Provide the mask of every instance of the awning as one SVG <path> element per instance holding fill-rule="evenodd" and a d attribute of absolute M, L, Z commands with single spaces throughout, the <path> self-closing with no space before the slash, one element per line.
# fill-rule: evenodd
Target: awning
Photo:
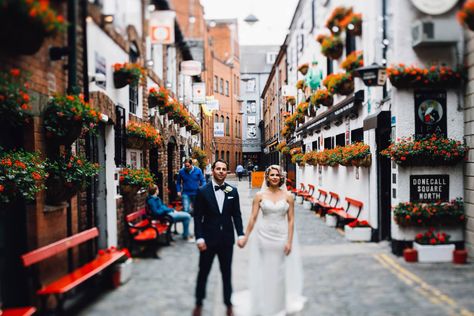
<path fill-rule="evenodd" d="M 319 129 L 323 126 L 327 125 L 336 120 L 345 117 L 353 115 L 357 113 L 364 100 L 364 90 L 359 90 L 353 95 L 343 100 L 339 103 L 335 105 L 329 110 L 317 116 L 297 129 L 296 132 L 297 135 L 304 133 L 312 132 Z"/>

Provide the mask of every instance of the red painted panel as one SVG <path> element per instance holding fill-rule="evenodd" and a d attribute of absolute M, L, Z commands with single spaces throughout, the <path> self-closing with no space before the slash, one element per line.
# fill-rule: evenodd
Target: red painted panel
<path fill-rule="evenodd" d="M 28 316 L 32 315 L 36 312 L 36 308 L 32 307 L 23 307 L 19 308 L 10 308 L 3 310 L 3 312 L 2 316 Z"/>

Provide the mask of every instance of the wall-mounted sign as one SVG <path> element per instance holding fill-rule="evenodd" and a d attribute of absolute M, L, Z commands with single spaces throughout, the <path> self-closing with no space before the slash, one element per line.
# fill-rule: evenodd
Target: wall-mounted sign
<path fill-rule="evenodd" d="M 176 14 L 175 11 L 166 10 L 164 11 L 154 11 L 150 13 L 149 26 L 149 31 L 151 42 L 151 44 L 173 44 L 175 41 L 174 27 L 175 25 L 175 18 Z"/>
<path fill-rule="evenodd" d="M 447 115 L 446 108 L 447 96 L 446 91 L 441 90 L 435 91 L 427 91 L 417 90 L 414 92 L 415 106 L 415 137 L 420 138 L 427 137 L 436 134 L 447 137 Z"/>
<path fill-rule="evenodd" d="M 206 101 L 206 90 L 205 83 L 201 82 L 196 82 L 192 84 L 192 95 L 193 103 L 205 103 Z"/>
<path fill-rule="evenodd" d="M 224 123 L 222 122 L 215 122 L 214 125 L 214 137 L 224 137 Z"/>
<path fill-rule="evenodd" d="M 200 62 L 198 61 L 192 60 L 188 60 L 186 61 L 182 61 L 181 64 L 181 70 L 182 74 L 190 76 L 195 76 L 200 75 L 202 71 L 202 67 Z"/>
<path fill-rule="evenodd" d="M 453 8 L 459 0 L 411 0 L 411 1 L 416 8 L 424 13 L 431 15 L 439 15 L 447 12 Z"/>
<path fill-rule="evenodd" d="M 449 200 L 449 175 L 410 175 L 410 202 L 432 202 L 441 201 L 445 202 Z"/>
<path fill-rule="evenodd" d="M 248 124 L 256 124 L 256 117 L 254 116 L 248 116 L 247 121 Z"/>
<path fill-rule="evenodd" d="M 207 97 L 206 100 L 206 108 L 210 111 L 214 111 L 212 110 L 218 111 L 219 109 L 219 100 L 217 99 Z"/>

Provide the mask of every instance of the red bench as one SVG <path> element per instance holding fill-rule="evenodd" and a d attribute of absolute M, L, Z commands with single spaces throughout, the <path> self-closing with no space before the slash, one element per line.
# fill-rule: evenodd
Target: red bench
<path fill-rule="evenodd" d="M 145 245 L 153 251 L 153 256 L 157 257 L 156 254 L 156 249 L 161 237 L 163 236 L 166 245 L 169 245 L 171 240 L 171 231 L 172 219 L 168 216 L 164 216 L 160 218 L 152 220 L 145 207 L 135 212 L 128 214 L 125 219 L 130 237 L 132 247 L 141 245 Z"/>
<path fill-rule="evenodd" d="M 290 179 L 286 179 L 287 190 L 292 193 L 295 193 L 292 191 L 296 190 L 296 186 L 294 182 Z"/>
<path fill-rule="evenodd" d="M 43 298 L 43 307 L 46 308 L 46 300 L 49 295 L 55 295 L 58 302 L 56 307 L 57 313 L 62 313 L 65 294 L 113 264 L 115 262 L 125 256 L 125 252 L 121 250 L 112 250 L 98 256 L 94 259 L 86 264 L 66 275 L 48 284 L 44 284 L 36 293 Z M 92 228 L 87 230 L 24 254 L 22 257 L 23 267 L 29 267 L 37 263 L 45 260 L 71 248 L 91 240 L 99 236 L 99 232 L 97 228 Z"/>
<path fill-rule="evenodd" d="M 304 200 L 308 201 L 312 202 L 311 201 L 313 197 L 312 195 L 313 195 L 315 190 L 315 186 L 310 184 L 308 184 L 308 189 L 309 187 L 307 194 L 303 195 Z"/>
<path fill-rule="evenodd" d="M 338 204 L 340 199 L 338 194 L 334 192 L 329 192 L 330 199 L 326 204 L 326 202 L 328 195 L 327 191 L 320 189 L 318 189 L 319 195 L 317 199 L 313 200 L 314 205 L 314 209 L 322 216 L 324 216 L 329 209 L 339 209 Z"/>
<path fill-rule="evenodd" d="M 350 198 L 346 197 L 345 200 L 347 203 L 346 209 L 338 208 L 329 209 L 327 214 L 334 214 L 338 216 L 337 227 L 342 226 L 347 223 L 351 222 L 357 219 L 358 219 L 359 216 L 362 210 L 363 204 L 363 202 Z M 349 213 L 352 209 L 354 209 L 358 212 L 355 216 Z"/>
<path fill-rule="evenodd" d="M 29 316 L 33 315 L 36 311 L 36 308 L 32 307 L 20 307 L 16 308 L 9 308 L 5 309 L 2 311 L 0 311 L 0 315 L 3 316 Z"/>

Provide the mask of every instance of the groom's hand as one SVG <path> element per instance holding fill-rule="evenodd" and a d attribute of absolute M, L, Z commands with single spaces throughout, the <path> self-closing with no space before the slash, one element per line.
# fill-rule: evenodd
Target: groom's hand
<path fill-rule="evenodd" d="M 207 246 L 205 242 L 203 241 L 201 242 L 197 242 L 197 246 L 200 252 L 202 252 L 206 250 L 207 248 Z"/>
<path fill-rule="evenodd" d="M 237 243 L 238 247 L 243 248 L 244 248 L 247 242 L 247 237 L 243 237 L 243 238 L 238 239 Z"/>

